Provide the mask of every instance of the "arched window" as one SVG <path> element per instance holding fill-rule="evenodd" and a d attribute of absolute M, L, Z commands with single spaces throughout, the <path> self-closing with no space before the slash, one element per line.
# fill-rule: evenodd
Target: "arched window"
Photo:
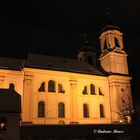
<path fill-rule="evenodd" d="M 48 92 L 55 92 L 55 81 L 51 80 L 49 80 L 48 83 Z"/>
<path fill-rule="evenodd" d="M 82 92 L 82 94 L 85 94 L 83 95 L 88 94 L 87 90 L 87 86 L 84 86 L 84 88 Z"/>
<path fill-rule="evenodd" d="M 102 96 L 104 95 L 100 87 L 99 88 L 99 95 L 103 95 Z"/>
<path fill-rule="evenodd" d="M 58 117 L 60 118 L 64 118 L 65 116 L 65 104 L 63 103 L 59 103 L 58 106 Z"/>
<path fill-rule="evenodd" d="M 45 82 L 42 82 L 38 90 L 40 92 L 45 92 Z"/>
<path fill-rule="evenodd" d="M 59 120 L 58 123 L 60 125 L 64 125 L 66 123 L 62 120 Z"/>
<path fill-rule="evenodd" d="M 89 109 L 87 104 L 83 104 L 83 117 L 85 118 L 89 118 Z"/>
<path fill-rule="evenodd" d="M 118 44 L 118 40 L 119 39 L 115 38 L 115 47 L 120 47 L 119 42 Z"/>
<path fill-rule="evenodd" d="M 63 85 L 62 84 L 58 84 L 58 93 L 65 93 L 65 91 L 63 89 Z"/>
<path fill-rule="evenodd" d="M 104 107 L 101 103 L 100 106 L 100 118 L 104 118 L 105 116 L 104 111 Z"/>
<path fill-rule="evenodd" d="M 43 118 L 41 117 L 45 117 L 45 103 L 42 101 L 41 100 L 38 104 L 38 117 Z"/>
<path fill-rule="evenodd" d="M 107 49 L 107 45 L 106 38 L 104 42 L 104 46 L 103 50 L 106 50 Z"/>
<path fill-rule="evenodd" d="M 96 94 L 95 91 L 95 86 L 92 84 L 90 84 L 90 93 L 91 95 L 95 95 Z"/>

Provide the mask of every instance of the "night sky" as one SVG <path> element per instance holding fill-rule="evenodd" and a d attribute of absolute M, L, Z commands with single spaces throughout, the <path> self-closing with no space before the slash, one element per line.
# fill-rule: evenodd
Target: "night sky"
<path fill-rule="evenodd" d="M 1 3 L 0 22 L 1 33 L 0 46 L 0 56 L 8 56 L 16 58 L 26 58 L 28 52 L 32 52 L 56 56 L 71 58 L 75 58 L 76 51 L 80 48 L 81 40 L 83 33 L 87 33 L 88 37 L 89 43 L 92 46 L 97 50 L 97 57 L 99 57 L 100 51 L 99 40 L 100 30 L 108 24 L 116 25 L 120 27 L 124 34 L 124 39 L 125 49 L 128 54 L 128 58 L 130 75 L 133 77 L 132 84 L 132 91 L 135 98 L 136 103 L 140 102 L 140 90 L 139 81 L 140 77 L 139 54 L 139 46 L 140 18 L 140 0 L 116 0 L 118 1 L 110 0 L 100 0 L 96 1 L 90 0 L 56 0 L 24 1 L 19 0 L 17 1 L 10 1 L 12 2 L 5 1 Z"/>

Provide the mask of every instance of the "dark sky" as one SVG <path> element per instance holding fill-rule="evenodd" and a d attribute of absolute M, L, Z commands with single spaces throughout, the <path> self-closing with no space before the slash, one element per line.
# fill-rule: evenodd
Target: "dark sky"
<path fill-rule="evenodd" d="M 66 57 L 70 58 L 74 58 L 76 52 L 80 47 L 82 33 L 87 32 L 90 45 L 94 47 L 97 51 L 97 55 L 98 57 L 100 52 L 99 45 L 99 40 L 100 30 L 109 23 L 119 26 L 122 30 L 124 34 L 124 42 L 126 51 L 128 54 L 129 69 L 130 73 L 133 77 L 132 84 L 133 95 L 136 97 L 138 102 L 140 99 L 140 90 L 139 81 L 140 75 L 139 56 L 139 48 L 140 16 L 140 0 L 98 0 L 99 1 L 91 0 L 56 0 L 24 1 L 19 0 L 14 2 L 14 0 L 10 2 L 6 1 L 1 3 L 0 26 L 1 30 L 0 53 L 1 56 L 9 56 L 17 58 L 22 58 L 26 57 L 28 52 L 33 52 L 56 56 Z M 107 11 L 110 11 L 110 15 L 107 14 Z"/>

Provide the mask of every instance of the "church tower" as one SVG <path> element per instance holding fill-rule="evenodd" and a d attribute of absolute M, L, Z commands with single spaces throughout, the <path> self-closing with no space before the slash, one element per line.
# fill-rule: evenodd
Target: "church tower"
<path fill-rule="evenodd" d="M 123 38 L 123 34 L 118 27 L 109 25 L 110 26 L 105 27 L 101 32 L 100 39 L 100 45 L 101 49 L 100 62 L 102 68 L 108 75 L 109 86 L 110 92 L 110 101 L 112 116 L 112 123 L 117 123 L 121 122 L 128 123 L 130 122 L 131 116 L 133 109 L 132 102 L 131 89 L 131 85 L 130 83 L 131 77 L 129 77 L 128 67 L 127 60 L 127 55 L 125 51 L 124 50 Z"/>
<path fill-rule="evenodd" d="M 84 34 L 81 47 L 78 51 L 77 54 L 77 59 L 81 61 L 82 62 L 88 63 L 89 64 L 95 67 L 96 67 L 96 54 L 93 48 L 94 47 L 89 46 L 89 43 L 87 38 L 87 34 Z"/>
<path fill-rule="evenodd" d="M 101 65 L 104 70 L 110 73 L 115 73 L 124 74 L 128 75 L 127 55 L 123 49 L 124 49 L 123 40 L 123 36 L 122 38 L 123 33 L 121 33 L 119 28 L 114 26 L 108 26 L 103 29 L 100 37 L 101 51 L 102 53 L 100 59 Z"/>

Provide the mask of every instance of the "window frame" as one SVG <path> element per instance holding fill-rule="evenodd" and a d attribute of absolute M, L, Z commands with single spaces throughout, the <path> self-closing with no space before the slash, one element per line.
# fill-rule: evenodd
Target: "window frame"
<path fill-rule="evenodd" d="M 45 86 L 46 82 L 45 81 L 41 82 L 41 83 L 38 89 L 38 92 L 46 92 L 46 87 Z"/>
<path fill-rule="evenodd" d="M 58 118 L 65 118 L 65 104 L 63 102 L 59 102 L 58 105 Z"/>
<path fill-rule="evenodd" d="M 49 80 L 48 83 L 48 92 L 54 92 L 52 93 L 56 92 L 56 82 L 53 80 Z M 50 82 L 51 82 L 51 83 L 50 84 Z M 50 85 L 51 84 L 53 85 Z M 52 87 L 51 88 L 51 86 L 52 86 Z"/>
<path fill-rule="evenodd" d="M 58 84 L 58 93 L 63 93 L 64 95 L 65 91 L 63 88 L 63 84 L 59 83 Z M 61 88 L 60 89 L 60 87 L 61 87 Z"/>
<path fill-rule="evenodd" d="M 100 117 L 101 118 L 105 118 L 105 111 L 104 106 L 105 105 L 101 104 L 99 105 Z"/>
<path fill-rule="evenodd" d="M 92 84 L 90 84 L 90 95 L 91 95 L 96 95 L 96 89 L 95 84 L 92 83 Z M 92 94 L 92 93 L 91 90 L 92 92 L 91 86 L 92 85 L 94 88 L 94 93 Z"/>
<path fill-rule="evenodd" d="M 45 116 L 45 102 L 43 101 L 39 101 L 38 104 L 38 118 L 44 118 Z M 44 106 L 41 106 L 40 104 L 43 103 L 42 105 Z"/>
<path fill-rule="evenodd" d="M 83 106 L 83 118 L 89 118 L 90 117 L 89 112 L 89 105 L 86 103 L 84 103 Z"/>
<path fill-rule="evenodd" d="M 82 91 L 82 95 L 88 95 L 88 86 L 87 85 L 85 86 L 84 87 Z M 87 93 L 84 93 L 85 92 Z"/>

